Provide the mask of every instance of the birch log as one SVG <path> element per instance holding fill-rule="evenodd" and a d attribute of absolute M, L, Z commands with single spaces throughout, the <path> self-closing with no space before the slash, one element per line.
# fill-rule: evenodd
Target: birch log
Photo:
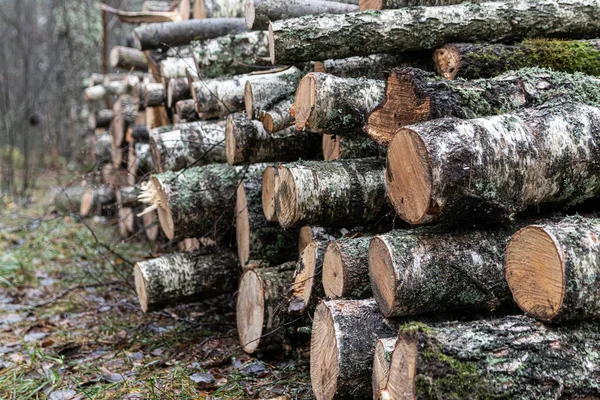
<path fill-rule="evenodd" d="M 120 148 L 124 140 L 126 132 L 129 126 L 133 125 L 135 122 L 137 114 L 133 99 L 130 95 L 121 95 L 113 106 L 113 120 L 110 129 L 113 140 L 113 144 L 115 148 Z"/>
<path fill-rule="evenodd" d="M 192 96 L 190 90 L 189 83 L 186 77 L 181 78 L 169 79 L 167 86 L 166 103 L 168 108 L 175 107 L 177 102 L 184 100 L 191 99 Z"/>
<path fill-rule="evenodd" d="M 85 186 L 79 185 L 75 185 L 64 188 L 58 188 L 53 191 L 53 205 L 56 212 L 64 214 L 78 214 L 80 211 L 82 198 L 86 190 Z"/>
<path fill-rule="evenodd" d="M 397 339 L 396 337 L 391 337 L 377 340 L 373 362 L 372 384 L 373 394 L 373 399 L 377 400 L 381 398 L 381 390 L 384 389 L 388 381 L 391 357 L 393 351 L 396 345 Z"/>
<path fill-rule="evenodd" d="M 396 346 L 392 354 L 387 386 L 381 393 L 381 398 L 398 399 L 441 398 L 480 399 L 484 398 L 539 399 L 576 398 L 582 399 L 599 397 L 600 391 L 595 383 L 600 370 L 596 361 L 590 359 L 589 354 L 595 354 L 600 347 L 600 339 L 596 324 L 591 323 L 559 327 L 551 327 L 524 316 L 512 316 L 499 319 L 464 322 L 450 322 L 435 326 L 416 323 L 403 325 L 400 329 Z"/>
<path fill-rule="evenodd" d="M 388 144 L 398 129 L 405 125 L 449 116 L 467 119 L 518 111 L 525 108 L 538 106 L 554 98 L 559 97 L 592 105 L 600 105 L 600 79 L 578 73 L 571 74 L 536 68 L 530 68 L 507 73 L 494 78 L 469 81 L 441 81 L 432 75 L 413 68 L 394 69 L 386 81 L 386 91 L 385 100 L 370 113 L 365 130 L 372 139 L 383 145 Z"/>
<path fill-rule="evenodd" d="M 308 73 L 301 81 L 296 91 L 294 106 L 296 129 L 301 130 L 307 130 L 320 133 L 343 135 L 349 133 L 360 131 L 367 120 L 367 116 L 379 103 L 385 99 L 385 82 L 383 81 L 361 78 L 341 78 L 321 73 Z"/>
<path fill-rule="evenodd" d="M 314 72 L 320 72 L 344 78 L 365 78 L 381 80 L 385 80 L 391 69 L 406 66 L 418 68 L 427 71 L 434 71 L 431 51 L 421 51 L 396 54 L 373 54 L 365 56 L 358 56 L 340 59 L 331 59 L 315 62 L 314 67 Z"/>
<path fill-rule="evenodd" d="M 369 246 L 372 236 L 368 235 L 363 236 L 357 235 L 358 236 L 340 238 L 333 242 L 329 243 L 325 252 L 323 262 L 322 280 L 325 296 L 329 298 L 338 298 L 359 299 L 373 296 L 370 285 L 369 276 Z"/>
<path fill-rule="evenodd" d="M 144 105 L 147 107 L 154 107 L 161 106 L 166 104 L 166 91 L 164 85 L 161 83 L 150 83 L 145 85 L 144 98 Z"/>
<path fill-rule="evenodd" d="M 371 157 L 384 156 L 385 152 L 385 147 L 379 145 L 370 138 L 360 134 L 349 135 L 336 135 L 322 134 L 322 149 L 324 160 L 331 161 L 342 159 L 351 159 Z"/>
<path fill-rule="evenodd" d="M 96 164 L 99 165 L 107 163 L 112 161 L 112 137 L 110 133 L 106 132 L 96 136 L 96 140 L 94 148 L 94 151 L 96 159 Z"/>
<path fill-rule="evenodd" d="M 131 88 L 129 84 L 124 81 L 112 81 L 105 84 L 98 85 L 87 88 L 84 91 L 84 98 L 87 102 L 98 101 L 103 99 L 107 96 L 114 95 L 122 95 L 127 93 Z"/>
<path fill-rule="evenodd" d="M 197 79 L 198 76 L 194 69 L 194 61 L 193 57 L 182 57 L 178 55 L 174 57 L 169 57 L 159 62 L 160 70 L 162 79 L 164 80 L 180 78 L 186 78 L 186 72 L 189 68 Z"/>
<path fill-rule="evenodd" d="M 243 17 L 243 1 L 229 1 L 225 2 L 221 0 L 196 0 L 194 4 L 193 12 L 194 18 L 213 18 L 236 17 Z"/>
<path fill-rule="evenodd" d="M 291 287 L 291 296 L 288 306 L 288 312 L 293 315 L 302 315 L 313 311 L 321 299 L 325 297 L 322 284 L 322 275 L 324 255 L 328 244 L 327 240 L 319 240 L 308 244 L 300 253 L 300 257 L 296 265 Z"/>
<path fill-rule="evenodd" d="M 111 51 L 109 56 L 110 64 L 113 68 L 136 69 L 147 71 L 148 67 L 148 61 L 144 53 L 136 49 L 122 46 L 114 46 Z"/>
<path fill-rule="evenodd" d="M 275 207 L 275 181 L 277 168 L 273 166 L 267 166 L 263 172 L 261 192 L 262 192 L 261 199 L 262 204 L 263 208 L 263 212 L 265 219 L 269 222 L 278 222 L 277 219 Z"/>
<path fill-rule="evenodd" d="M 386 177 L 389 197 L 398 214 L 410 224 L 419 224 L 444 219 L 505 219 L 532 206 L 547 203 L 576 204 L 600 194 L 600 166 L 597 162 L 600 156 L 600 109 L 576 103 L 547 104 L 518 113 L 471 120 L 442 119 L 409 126 L 399 130 L 388 148 Z"/>
<path fill-rule="evenodd" d="M 281 64 L 382 53 L 414 51 L 435 48 L 449 42 L 513 42 L 520 39 L 547 37 L 592 38 L 600 35 L 600 7 L 596 0 L 586 0 L 574 2 L 565 2 L 557 0 L 517 0 L 508 2 L 491 2 L 474 5 L 470 2 L 457 5 L 434 7 L 415 7 L 374 12 L 303 17 L 273 22 L 269 28 L 270 56 L 272 64 Z"/>
<path fill-rule="evenodd" d="M 458 4 L 465 2 L 464 0 L 359 0 L 360 11 L 373 10 L 396 9 L 420 6 L 440 6 Z M 480 3 L 484 1 L 479 0 L 472 3 Z"/>
<path fill-rule="evenodd" d="M 294 92 L 302 76 L 300 70 L 295 67 L 292 67 L 280 73 L 270 75 L 271 79 L 266 79 L 251 81 L 246 81 L 244 91 L 244 97 L 245 109 L 249 119 L 258 119 L 263 111 L 264 112 L 280 101 L 289 98 Z"/>
<path fill-rule="evenodd" d="M 134 270 L 135 283 L 137 295 L 143 312 L 159 310 L 171 305 L 176 305 L 194 302 L 207 298 L 225 293 L 232 292 L 236 287 L 239 267 L 233 254 L 225 249 L 202 249 L 196 252 L 180 253 L 174 253 L 157 258 L 136 263 Z"/>
<path fill-rule="evenodd" d="M 270 133 L 278 132 L 290 126 L 294 125 L 294 118 L 291 114 L 290 111 L 293 105 L 293 99 L 285 99 L 274 105 L 271 109 L 267 110 L 260 116 L 260 120 L 267 132 Z"/>
<path fill-rule="evenodd" d="M 198 120 L 198 115 L 195 108 L 195 104 L 193 99 L 188 99 L 186 100 L 182 100 L 178 101 L 175 105 L 176 113 L 180 121 L 184 121 L 191 122 Z"/>
<path fill-rule="evenodd" d="M 560 322 L 585 319 L 594 319 L 600 316 L 600 245 L 598 241 L 600 234 L 600 221 L 596 219 L 588 219 L 580 217 L 570 217 L 558 222 L 527 226 L 513 236 L 506 249 L 506 278 L 517 304 L 526 314 L 537 319 L 550 322 Z"/>
<path fill-rule="evenodd" d="M 317 400 L 340 398 L 367 399 L 372 395 L 371 380 L 373 361 L 376 344 L 379 339 L 395 336 L 399 325 L 397 322 L 385 319 L 379 312 L 375 301 L 371 299 L 366 300 L 331 300 L 321 302 L 315 312 L 312 329 L 310 369 L 312 389 Z"/>
<path fill-rule="evenodd" d="M 109 128 L 110 125 L 113 119 L 113 113 L 112 109 L 103 109 L 95 112 L 90 112 L 88 120 L 88 125 L 90 129 L 105 128 Z"/>
<path fill-rule="evenodd" d="M 115 192 L 107 185 L 102 185 L 88 188 L 82 195 L 79 213 L 82 217 L 86 217 L 92 214 L 92 212 L 98 215 L 102 215 L 102 208 L 112 204 L 115 202 Z"/>

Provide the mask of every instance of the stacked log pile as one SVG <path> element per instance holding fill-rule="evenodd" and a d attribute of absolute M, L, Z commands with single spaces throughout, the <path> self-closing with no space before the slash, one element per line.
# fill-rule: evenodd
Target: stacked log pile
<path fill-rule="evenodd" d="M 134 276 L 142 311 L 147 312 L 237 290 L 237 326 L 241 348 L 250 354 L 289 353 L 293 347 L 310 345 L 312 389 L 317 399 L 352 398 L 412 399 L 416 398 L 561 397 L 590 398 L 600 396 L 595 382 L 600 366 L 592 355 L 600 351 L 598 288 L 600 281 L 600 222 L 592 216 L 565 216 L 600 196 L 600 77 L 600 6 L 597 1 L 525 0 L 465 3 L 458 0 L 310 0 L 250 0 L 227 16 L 202 2 L 183 1 L 165 10 L 115 11 L 122 18 L 144 24 L 134 30 L 135 49 L 118 47 L 111 54 L 112 65 L 145 73 L 108 76 L 91 82 L 84 95 L 90 103 L 107 98 L 115 103 L 92 113 L 89 127 L 102 130 L 94 138 L 96 158 L 106 183 L 86 194 L 86 215 L 116 200 L 123 221 L 122 235 L 132 235 L 138 219 L 155 215 L 154 236 L 159 228 L 168 240 L 180 242 L 182 251 L 137 263 Z"/>

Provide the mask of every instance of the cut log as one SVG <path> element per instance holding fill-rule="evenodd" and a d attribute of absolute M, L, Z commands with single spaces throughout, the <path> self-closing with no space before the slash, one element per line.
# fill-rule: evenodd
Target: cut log
<path fill-rule="evenodd" d="M 191 57 L 183 57 L 179 56 L 173 57 L 169 57 L 159 62 L 161 77 L 163 80 L 167 79 L 186 78 L 186 71 L 190 69 L 194 78 L 198 78 L 198 74 L 195 72 L 194 65 L 194 59 Z"/>
<path fill-rule="evenodd" d="M 109 127 L 113 119 L 113 111 L 110 109 L 103 109 L 98 111 L 90 113 L 88 119 L 88 125 L 90 129 L 105 128 Z"/>
<path fill-rule="evenodd" d="M 158 216 L 156 210 L 151 212 L 147 213 L 142 216 L 142 222 L 144 231 L 147 238 L 150 242 L 154 242 L 158 239 L 160 231 L 159 221 Z"/>
<path fill-rule="evenodd" d="M 140 143 L 149 143 L 149 133 L 146 124 L 141 124 L 136 121 L 136 124 L 129 127 L 126 136 L 126 141 L 131 144 Z"/>
<path fill-rule="evenodd" d="M 107 84 L 102 84 L 87 88 L 84 91 L 84 99 L 88 102 L 103 100 L 105 96 L 112 95 L 122 95 L 127 93 L 131 88 L 127 82 L 123 81 L 112 81 Z"/>
<path fill-rule="evenodd" d="M 528 315 L 537 319 L 550 322 L 560 322 L 585 319 L 596 319 L 600 314 L 599 299 L 600 265 L 600 245 L 597 239 L 600 235 L 600 225 L 598 219 L 587 219 L 580 217 L 569 217 L 559 222 L 528 226 L 522 229 L 513 236 L 506 249 L 506 278 L 516 303 Z"/>
<path fill-rule="evenodd" d="M 526 40 L 516 45 L 456 43 L 446 44 L 435 51 L 433 58 L 435 69 L 439 75 L 447 79 L 454 79 L 458 77 L 468 79 L 487 78 L 499 75 L 508 71 L 531 67 L 539 67 L 571 73 L 580 72 L 590 75 L 600 76 L 600 40 L 584 40 L 576 41 L 554 40 L 535 40 Z"/>
<path fill-rule="evenodd" d="M 396 345 L 397 339 L 396 337 L 378 339 L 375 349 L 373 364 L 372 383 L 373 395 L 373 399 L 376 400 L 380 399 L 381 390 L 385 388 L 388 380 L 391 358 L 392 353 Z"/>
<path fill-rule="evenodd" d="M 283 228 L 308 224 L 317 226 L 348 227 L 367 225 L 379 221 L 391 210 L 386 194 L 383 160 L 375 159 L 361 159 L 357 160 L 343 160 L 328 162 L 303 162 L 279 166 L 277 178 L 276 209 L 279 222 Z"/>
<path fill-rule="evenodd" d="M 266 132 L 260 121 L 248 120 L 245 113 L 236 113 L 230 115 L 227 120 L 226 137 L 226 156 L 230 165 L 235 165 L 265 162 L 281 162 L 312 159 L 322 159 L 322 154 L 319 147 L 322 139 L 320 135 L 310 132 L 297 132 L 293 126 L 272 135 Z"/>
<path fill-rule="evenodd" d="M 112 137 L 110 133 L 106 132 L 100 135 L 96 135 L 96 140 L 94 150 L 97 165 L 101 165 L 112 161 Z"/>
<path fill-rule="evenodd" d="M 149 143 L 136 143 L 129 145 L 128 165 L 129 181 L 130 185 L 136 184 L 139 180 L 147 177 L 150 173 L 155 171 L 155 166 L 152 157 L 150 145 Z"/>
<path fill-rule="evenodd" d="M 325 73 L 344 78 L 357 78 L 361 77 L 380 80 L 384 80 L 388 75 L 391 69 L 406 66 L 418 68 L 427 71 L 433 71 L 434 66 L 432 61 L 431 52 L 425 51 L 397 54 L 374 54 L 362 57 L 358 56 L 341 59 L 331 59 L 314 63 L 314 72 Z"/>
<path fill-rule="evenodd" d="M 263 213 L 266 220 L 270 222 L 278 222 L 277 219 L 275 207 L 275 181 L 277 168 L 273 166 L 267 166 L 264 171 L 262 178 L 261 198 L 263 209 Z"/>
<path fill-rule="evenodd" d="M 262 176 L 267 164 L 254 164 L 247 169 L 237 189 L 235 212 L 236 237 L 238 254 L 238 258 L 242 267 L 262 262 L 272 266 L 298 259 L 295 251 L 297 247 L 298 229 L 283 230 L 276 222 L 269 222 L 264 218 L 262 200 Z"/>
<path fill-rule="evenodd" d="M 314 241 L 306 246 L 301 253 L 294 272 L 293 283 L 291 286 L 291 297 L 288 306 L 288 313 L 295 315 L 300 315 L 313 311 L 321 299 L 325 298 L 322 283 L 322 275 L 324 255 L 329 241 L 323 240 L 321 241 Z"/>
<path fill-rule="evenodd" d="M 92 214 L 101 215 L 103 214 L 102 209 L 107 206 L 113 204 L 115 201 L 115 193 L 111 187 L 107 185 L 100 185 L 100 186 L 88 188 L 82 195 L 79 213 L 82 217 L 86 217 Z"/>
<path fill-rule="evenodd" d="M 206 79 L 217 78 L 224 75 L 238 75 L 258 70 L 253 60 L 258 57 L 268 57 L 268 36 L 266 32 L 256 31 L 258 32 L 244 32 L 234 35 L 228 35 L 205 41 L 192 43 L 191 48 L 196 67 L 200 75 Z"/>
<path fill-rule="evenodd" d="M 312 389 L 317 400 L 340 398 L 365 399 L 372 395 L 371 378 L 376 344 L 379 339 L 391 337 L 397 334 L 399 323 L 386 319 L 380 314 L 374 299 L 365 300 L 334 300 L 324 301 L 319 304 L 315 312 L 312 329 L 310 369 Z"/>
<path fill-rule="evenodd" d="M 298 240 L 298 254 L 301 254 L 308 245 L 312 243 L 317 243 L 323 242 L 328 243 L 337 239 L 338 239 L 349 232 L 345 229 L 326 228 L 306 225 L 300 228 Z"/>
<path fill-rule="evenodd" d="M 135 47 L 141 50 L 148 50 L 176 46 L 187 45 L 193 40 L 203 40 L 210 39 L 229 34 L 242 32 L 246 30 L 245 21 L 241 18 L 213 18 L 198 20 L 198 19 L 168 23 L 153 23 L 138 27 L 133 32 L 134 43 Z"/>
<path fill-rule="evenodd" d="M 122 146 L 128 127 L 134 124 L 137 116 L 132 96 L 122 94 L 113 106 L 113 120 L 110 129 L 113 140 L 113 148 L 119 148 Z"/>
<path fill-rule="evenodd" d="M 101 9 L 109 13 L 117 15 L 122 23 L 134 24 L 157 23 L 180 21 L 182 19 L 178 11 L 140 11 L 136 12 L 119 10 L 111 7 L 105 4 L 101 4 Z"/>
<path fill-rule="evenodd" d="M 576 103 L 546 105 L 516 113 L 471 120 L 462 120 L 446 118 L 410 126 L 400 129 L 388 147 L 386 180 L 389 197 L 399 216 L 411 224 L 422 224 L 430 221 L 475 218 L 479 220 L 506 220 L 516 213 L 523 212 L 529 207 L 546 203 L 563 203 L 576 204 L 600 194 L 600 166 L 597 162 L 600 156 L 600 109 Z"/>
<path fill-rule="evenodd" d="M 150 83 L 145 85 L 144 96 L 144 105 L 147 107 L 155 107 L 160 106 L 166 104 L 166 91 L 164 85 L 161 83 Z"/>
<path fill-rule="evenodd" d="M 385 152 L 385 148 L 379 145 L 370 138 L 358 134 L 354 135 L 341 135 L 343 136 L 322 134 L 322 148 L 324 160 L 331 161 L 342 159 L 351 159 L 371 157 L 384 156 Z"/>
<path fill-rule="evenodd" d="M 289 342 L 289 333 L 295 329 L 289 324 L 290 319 L 286 311 L 285 302 L 295 263 L 291 262 L 277 267 L 251 269 L 244 272 L 240 280 L 236 306 L 237 329 L 240 343 L 245 352 L 252 354 L 258 351 L 264 352 L 279 351 Z"/>
<path fill-rule="evenodd" d="M 368 235 L 364 236 L 350 237 L 341 238 L 329 244 L 324 255 L 323 264 L 323 285 L 325 296 L 329 298 L 341 298 L 358 299 L 372 297 L 372 293 L 369 278 L 369 246 L 372 236 Z"/>
<path fill-rule="evenodd" d="M 600 33 L 600 5 L 594 0 L 587 0 L 565 3 L 558 0 L 546 0 L 542 3 L 526 0 L 518 0 L 507 2 L 492 2 L 475 5 L 469 2 L 458 5 L 434 7 L 416 7 L 376 12 L 312 16 L 272 22 L 269 27 L 270 58 L 273 64 L 281 64 L 382 53 L 395 53 L 435 48 L 449 42 L 513 42 L 520 39 L 545 37 L 594 38 Z"/>
<path fill-rule="evenodd" d="M 82 198 L 87 189 L 86 189 L 85 185 L 74 185 L 64 188 L 57 188 L 53 194 L 53 201 L 54 209 L 57 213 L 64 214 L 79 214 L 81 207 Z"/>
<path fill-rule="evenodd" d="M 200 19 L 203 18 L 212 18 L 235 17 L 243 17 L 243 1 L 225 2 L 221 0 L 195 0 L 193 11 L 194 18 Z"/>
<path fill-rule="evenodd" d="M 290 99 L 283 100 L 276 104 L 270 109 L 265 111 L 260 117 L 261 122 L 268 133 L 278 132 L 290 126 L 294 125 L 294 117 L 289 113 L 293 105 L 293 101 L 290 97 Z"/>
<path fill-rule="evenodd" d="M 148 131 L 152 130 L 153 128 L 165 126 L 170 125 L 171 123 L 170 119 L 164 106 L 159 106 L 155 107 L 148 107 L 146 110 L 147 120 L 146 118 L 146 123 Z"/>
<path fill-rule="evenodd" d="M 540 105 L 554 98 L 559 97 L 594 105 L 600 105 L 600 79 L 581 74 L 571 74 L 535 68 L 510 72 L 494 78 L 471 81 L 443 81 L 430 74 L 411 68 L 394 69 L 387 80 L 385 100 L 369 116 L 365 130 L 370 137 L 385 146 L 393 137 L 398 128 L 405 125 L 449 116 L 467 119 L 518 111 L 521 109 Z"/>
<path fill-rule="evenodd" d="M 139 189 L 135 186 L 132 185 L 128 186 L 124 186 L 115 191 L 115 195 L 117 202 L 120 206 L 134 208 L 140 204 L 138 197 L 140 193 Z"/>
<path fill-rule="evenodd" d="M 122 239 L 126 239 L 137 233 L 139 226 L 139 221 L 136 217 L 134 209 L 129 207 L 119 207 L 117 215 L 118 217 L 118 224 L 119 234 Z"/>
<path fill-rule="evenodd" d="M 402 326 L 392 355 L 388 383 L 382 394 L 381 398 L 396 399 L 445 398 L 451 399 L 516 398 L 554 399 L 559 398 L 597 398 L 600 392 L 595 383 L 599 368 L 596 363 L 590 360 L 589 354 L 594 353 L 600 348 L 600 337 L 595 323 L 556 327 L 546 326 L 524 316 L 511 316 L 500 319 L 465 322 L 450 322 L 437 326 L 414 323 Z"/>
<path fill-rule="evenodd" d="M 225 124 L 221 122 L 203 122 L 184 123 L 179 125 L 179 129 L 151 136 L 150 142 L 152 157 L 157 172 L 176 171 L 189 167 L 222 162 L 226 162 L 225 151 Z"/>
<path fill-rule="evenodd" d="M 301 71 L 294 66 L 282 72 L 270 75 L 270 79 L 266 79 L 250 81 L 246 81 L 245 85 L 244 96 L 245 109 L 249 119 L 258 119 L 262 113 L 266 111 L 279 102 L 292 96 L 302 76 Z"/>
<path fill-rule="evenodd" d="M 116 168 L 112 163 L 108 163 L 103 165 L 101 172 L 102 182 L 108 185 L 112 188 L 115 189 L 119 187 L 124 186 L 129 184 L 128 173 L 127 169 L 121 168 Z"/>
<path fill-rule="evenodd" d="M 168 171 L 153 176 L 149 184 L 140 196 L 140 200 L 151 205 L 146 211 L 157 208 L 161 227 L 168 239 L 192 237 L 209 237 L 217 241 L 224 239 L 231 228 L 231 223 L 233 219 L 238 176 L 236 169 L 224 164 L 215 164 L 205 166 L 189 168 L 178 172 Z"/>
<path fill-rule="evenodd" d="M 385 99 L 385 81 L 360 78 L 342 78 L 322 73 L 309 73 L 302 80 L 298 86 L 294 102 L 295 122 L 298 130 L 307 130 L 320 133 L 341 135 L 354 132 L 360 132 L 367 120 L 368 114 L 380 103 Z"/>
<path fill-rule="evenodd" d="M 409 7 L 424 6 L 440 6 L 458 4 L 463 3 L 465 0 L 359 0 L 360 11 L 373 10 L 398 9 Z M 472 3 L 480 3 L 484 1 L 480 0 Z"/>
<path fill-rule="evenodd" d="M 244 8 L 244 14 L 247 28 L 253 30 L 267 30 L 270 22 L 284 19 L 293 18 L 309 15 L 324 14 L 338 14 L 358 12 L 359 8 L 355 5 L 341 2 L 322 0 L 289 0 L 284 2 L 276 0 L 246 0 Z"/>
<path fill-rule="evenodd" d="M 170 79 L 167 85 L 167 107 L 171 108 L 175 106 L 177 102 L 190 99 L 190 101 L 192 97 L 187 77 L 182 77 L 184 78 Z"/>
<path fill-rule="evenodd" d="M 190 122 L 197 121 L 199 118 L 195 108 L 195 103 L 193 99 L 188 99 L 186 100 L 181 100 L 175 103 L 175 107 L 176 113 L 180 121 L 185 121 Z"/>
<path fill-rule="evenodd" d="M 135 282 L 137 295 L 143 312 L 147 312 L 162 309 L 170 305 L 177 305 L 197 301 L 214 296 L 231 292 L 236 288 L 239 267 L 233 254 L 225 249 L 203 249 L 192 253 L 176 253 L 149 260 L 136 263 L 134 270 Z"/>
<path fill-rule="evenodd" d="M 179 13 L 181 17 L 181 20 L 189 20 L 192 14 L 192 0 L 181 0 L 179 3 Z"/>
<path fill-rule="evenodd" d="M 136 49 L 122 46 L 114 46 L 111 51 L 109 59 L 110 59 L 110 64 L 113 68 L 134 69 L 138 69 L 146 71 L 148 70 L 148 60 L 144 53 Z"/>

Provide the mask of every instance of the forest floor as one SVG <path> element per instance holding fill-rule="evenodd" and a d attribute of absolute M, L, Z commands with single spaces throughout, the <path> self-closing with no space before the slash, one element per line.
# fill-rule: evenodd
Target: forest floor
<path fill-rule="evenodd" d="M 303 351 L 295 350 L 290 354 L 259 359 L 246 355 L 239 346 L 235 324 L 235 297 L 230 294 L 202 303 L 146 314 L 141 312 L 135 293 L 132 272 L 135 261 L 156 256 L 154 246 L 140 240 L 120 241 L 115 221 L 84 220 L 53 214 L 48 189 L 62 174 L 48 173 L 39 179 L 40 184 L 26 207 L 4 199 L 0 208 L 0 399 L 187 399 L 307 399 L 312 398 L 308 373 L 308 359 Z"/>

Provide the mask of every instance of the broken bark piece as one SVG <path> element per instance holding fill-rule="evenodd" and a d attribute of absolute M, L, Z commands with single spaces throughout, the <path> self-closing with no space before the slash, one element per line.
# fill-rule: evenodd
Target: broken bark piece
<path fill-rule="evenodd" d="M 400 129 L 388 147 L 386 176 L 388 195 L 399 216 L 411 224 L 421 224 L 434 221 L 473 218 L 480 220 L 508 220 L 511 215 L 524 211 L 529 207 L 545 203 L 576 204 L 598 195 L 600 191 L 600 166 L 597 162 L 600 152 L 596 145 L 600 140 L 600 109 L 578 103 L 565 103 L 549 104 L 517 113 L 470 120 L 462 120 L 447 118 L 413 125 Z"/>
<path fill-rule="evenodd" d="M 568 217 L 560 222 L 527 226 L 516 233 L 510 241 L 506 249 L 506 278 L 516 303 L 528 315 L 537 319 L 553 323 L 576 320 L 597 318 L 600 314 L 600 307 L 598 306 L 600 274 L 600 225 L 598 220 L 579 217 Z"/>
<path fill-rule="evenodd" d="M 176 113 L 180 121 L 184 121 L 191 122 L 198 120 L 198 115 L 195 108 L 195 103 L 193 99 L 188 99 L 186 100 L 182 100 L 178 101 L 175 105 Z"/>
<path fill-rule="evenodd" d="M 371 380 L 375 349 L 377 340 L 394 336 L 398 332 L 399 323 L 384 318 L 379 311 L 373 298 L 364 300 L 330 300 L 321 302 L 315 312 L 312 329 L 310 369 L 312 389 L 317 400 L 340 398 L 368 398 L 372 395 Z"/>
<path fill-rule="evenodd" d="M 325 296 L 329 298 L 339 298 L 358 299 L 372 297 L 372 293 L 369 278 L 369 246 L 372 236 L 366 235 L 367 236 L 347 237 L 341 238 L 328 244 L 327 248 L 324 255 L 322 279 Z"/>
<path fill-rule="evenodd" d="M 247 115 L 249 119 L 258 119 L 262 113 L 266 111 L 279 102 L 290 97 L 294 92 L 298 83 L 302 77 L 300 70 L 295 67 L 291 67 L 280 73 L 272 74 L 269 79 L 246 81 L 244 92 L 244 102 Z"/>
<path fill-rule="evenodd" d="M 263 209 L 263 213 L 266 220 L 270 222 L 278 222 L 277 219 L 275 207 L 275 181 L 277 168 L 273 166 L 267 166 L 265 169 L 262 177 L 261 198 Z"/>
<path fill-rule="evenodd" d="M 332 75 L 344 78 L 366 78 L 380 80 L 385 80 L 392 69 L 405 66 L 418 68 L 427 71 L 434 71 L 431 51 L 421 51 L 419 52 L 413 52 L 397 54 L 373 54 L 366 56 L 359 56 L 340 59 L 330 59 L 323 61 L 315 62 L 314 67 L 314 72 L 326 73 Z"/>
<path fill-rule="evenodd" d="M 92 214 L 102 215 L 102 208 L 115 202 L 115 193 L 109 185 L 101 185 L 94 187 L 88 188 L 82 195 L 79 213 L 82 217 L 86 217 Z"/>
<path fill-rule="evenodd" d="M 137 295 L 143 312 L 159 310 L 169 306 L 195 302 L 213 296 L 231 292 L 236 288 L 239 267 L 233 254 L 226 249 L 205 249 L 194 252 L 169 254 L 161 257 L 136 263 L 134 270 L 135 282 Z"/>
<path fill-rule="evenodd" d="M 294 125 L 294 117 L 291 115 L 290 110 L 293 105 L 293 99 L 285 99 L 274 105 L 270 109 L 265 111 L 259 118 L 265 129 L 269 133 L 278 132 L 293 125 Z"/>
<path fill-rule="evenodd" d="M 171 108 L 175 106 L 177 102 L 190 99 L 190 101 L 192 96 L 191 94 L 188 81 L 186 77 L 181 78 L 170 79 L 167 85 L 167 93 L 166 95 L 167 99 L 166 101 L 167 107 Z"/>
<path fill-rule="evenodd" d="M 373 365 L 372 381 L 373 397 L 374 400 L 380 400 L 381 390 L 385 388 L 388 380 L 391 358 L 392 353 L 396 345 L 397 339 L 396 337 L 379 339 L 376 344 Z"/>
<path fill-rule="evenodd" d="M 90 129 L 105 128 L 109 128 L 110 125 L 113 119 L 114 114 L 112 109 L 103 109 L 98 111 L 90 113 L 88 119 L 88 125 Z"/>
<path fill-rule="evenodd" d="M 147 71 L 148 67 L 148 61 L 144 53 L 139 50 L 132 48 L 121 46 L 114 46 L 111 51 L 109 56 L 110 64 L 113 68 L 121 68 L 129 70 L 133 68 Z"/>
<path fill-rule="evenodd" d="M 342 159 L 351 159 L 384 156 L 385 152 L 385 147 L 379 145 L 370 138 L 360 134 L 350 135 L 336 135 L 322 134 L 322 148 L 324 161 L 332 161 Z"/>

